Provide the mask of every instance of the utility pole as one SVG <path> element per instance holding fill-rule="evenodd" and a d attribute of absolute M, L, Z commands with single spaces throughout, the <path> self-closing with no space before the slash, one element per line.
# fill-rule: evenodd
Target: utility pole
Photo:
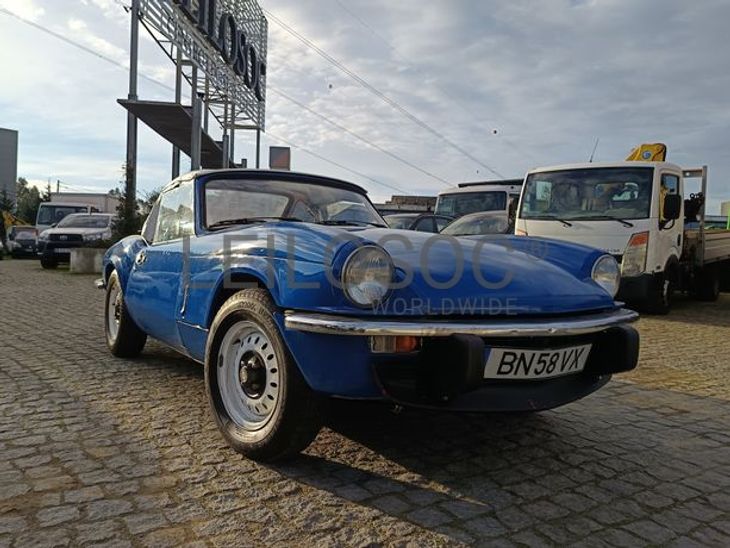
<path fill-rule="evenodd" d="M 126 201 L 125 208 L 130 216 L 134 213 L 136 201 L 137 140 L 138 134 L 137 117 L 128 110 L 127 129 L 127 143 L 125 173 L 125 191 Z M 140 0 L 131 0 L 130 58 L 129 86 L 128 101 L 138 101 L 138 56 Z"/>

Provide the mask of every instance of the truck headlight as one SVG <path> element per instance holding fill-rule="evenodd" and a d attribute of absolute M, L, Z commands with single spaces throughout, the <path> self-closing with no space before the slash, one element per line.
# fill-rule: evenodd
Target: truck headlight
<path fill-rule="evenodd" d="M 620 281 L 620 274 L 617 261 L 611 255 L 604 255 L 597 260 L 592 269 L 592 279 L 607 292 L 614 298 L 618 292 Z"/>
<path fill-rule="evenodd" d="M 394 269 L 392 260 L 388 253 L 376 246 L 364 246 L 354 251 L 346 260 L 342 273 L 342 283 L 345 294 L 355 304 L 362 307 L 373 307 L 384 300 L 388 293 L 393 277 Z"/>
<path fill-rule="evenodd" d="M 646 268 L 647 254 L 649 239 L 649 232 L 635 233 L 631 238 L 627 246 L 623 256 L 621 271 L 622 276 L 627 277 L 637 276 L 643 273 Z"/>

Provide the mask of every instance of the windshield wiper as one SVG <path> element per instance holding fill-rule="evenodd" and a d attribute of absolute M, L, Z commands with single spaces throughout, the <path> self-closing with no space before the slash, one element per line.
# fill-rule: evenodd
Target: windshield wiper
<path fill-rule="evenodd" d="M 247 218 L 230 219 L 217 222 L 207 227 L 210 229 L 224 228 L 230 226 L 251 224 L 269 221 L 280 221 L 303 222 L 301 219 L 294 217 L 249 217 Z"/>
<path fill-rule="evenodd" d="M 356 221 L 334 220 L 325 220 L 317 223 L 318 224 L 329 226 L 351 226 L 366 225 L 381 228 L 387 228 L 387 226 L 382 224 L 372 222 L 364 221 Z"/>
<path fill-rule="evenodd" d="M 573 224 L 564 219 L 554 215 L 548 214 L 532 217 L 526 217 L 525 220 L 555 220 L 563 224 L 564 226 L 571 227 L 573 226 Z"/>
<path fill-rule="evenodd" d="M 587 216 L 579 220 L 612 220 L 618 222 L 627 227 L 632 227 L 636 226 L 632 223 L 623 219 L 614 216 L 606 215 L 602 215 L 598 216 Z"/>

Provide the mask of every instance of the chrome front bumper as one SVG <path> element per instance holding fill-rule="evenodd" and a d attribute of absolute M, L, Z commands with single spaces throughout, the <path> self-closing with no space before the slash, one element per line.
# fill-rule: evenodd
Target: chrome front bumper
<path fill-rule="evenodd" d="M 483 337 L 555 337 L 590 334 L 636 321 L 640 316 L 635 312 L 624 308 L 607 312 L 572 317 L 550 318 L 530 318 L 522 319 L 514 317 L 473 320 L 429 320 L 358 318 L 298 312 L 287 312 L 285 316 L 285 325 L 287 329 L 312 333 L 355 336 L 394 336 L 445 337 L 453 335 L 473 335 Z"/>

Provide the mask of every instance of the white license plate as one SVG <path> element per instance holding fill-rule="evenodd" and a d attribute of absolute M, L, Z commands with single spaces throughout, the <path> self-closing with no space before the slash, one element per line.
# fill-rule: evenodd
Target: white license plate
<path fill-rule="evenodd" d="M 513 380 L 539 380 L 557 377 L 581 372 L 585 367 L 591 348 L 591 344 L 564 348 L 539 350 L 496 348 L 491 349 L 485 366 L 484 379 Z"/>
<path fill-rule="evenodd" d="M 53 250 L 55 251 L 53 252 L 61 254 L 62 253 L 64 254 L 72 252 L 70 248 L 57 248 Z"/>

